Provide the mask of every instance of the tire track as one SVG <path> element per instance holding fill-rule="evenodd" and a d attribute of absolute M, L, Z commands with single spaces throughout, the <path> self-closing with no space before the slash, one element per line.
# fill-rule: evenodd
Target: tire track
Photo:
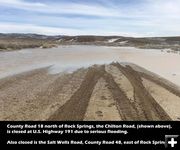
<path fill-rule="evenodd" d="M 119 112 L 121 117 L 123 121 L 127 121 L 128 119 L 128 121 L 139 120 L 139 119 L 135 110 L 132 106 L 129 100 L 124 92 L 120 89 L 118 85 L 114 80 L 111 74 L 110 74 L 106 72 L 105 73 L 103 77 L 106 81 L 108 83 L 108 87 L 112 94 L 115 101 L 116 101 Z"/>
<path fill-rule="evenodd" d="M 91 97 L 89 103 L 84 120 L 85 121 L 92 121 L 96 120 L 101 121 L 122 121 L 121 117 L 117 108 L 116 102 L 114 101 L 113 96 L 107 85 L 107 82 L 103 79 L 105 78 L 100 78 L 97 83 L 94 89 Z"/>
<path fill-rule="evenodd" d="M 70 99 L 68 102 L 67 102 L 61 107 L 52 115 L 50 116 L 48 120 L 51 121 L 62 121 L 60 120 L 67 121 L 83 121 L 85 115 L 89 102 L 91 96 L 95 86 L 98 81 L 103 75 L 103 73 L 101 69 L 103 67 L 91 67 L 88 71 L 83 82 L 82 83 L 80 87 L 74 94 Z"/>
<path fill-rule="evenodd" d="M 37 69 L 36 74 L 34 71 L 33 74 L 34 74 L 31 78 L 27 78 L 30 80 L 25 80 L 26 82 L 22 81 L 22 84 L 21 82 L 21 78 L 12 84 L 13 87 L 9 90 L 10 87 L 4 89 L 7 94 L 5 94 L 4 92 L 4 97 L 2 100 L 1 97 L 2 97 L 1 92 L 0 90 L 0 104 L 3 99 L 4 99 L 4 102 L 2 102 L 3 106 L 7 109 L 9 109 L 13 111 L 9 111 L 1 117 L 0 118 L 3 118 L 3 120 L 16 120 L 20 121 L 37 120 L 45 120 L 67 101 L 68 101 L 70 96 L 74 94 L 74 93 L 79 87 L 79 86 L 83 80 L 86 71 L 78 70 L 71 74 L 59 75 L 50 75 L 45 72 L 45 76 L 44 73 L 44 69 L 41 75 Z M 8 95 L 6 95 L 16 86 L 16 90 Z M 23 88 L 21 87 L 26 86 Z M 19 85 L 18 83 L 19 80 Z M 28 93 L 26 92 L 29 91 Z"/>
<path fill-rule="evenodd" d="M 111 64 L 117 69 L 115 70 L 122 72 L 127 79 L 131 83 L 134 95 L 134 101 L 130 101 L 124 90 L 120 87 L 115 79 L 114 75 L 116 72 L 111 73 L 111 72 L 106 71 L 105 65 L 95 66 L 89 68 L 84 70 L 78 70 L 71 74 L 67 74 L 59 76 L 52 76 L 47 74 L 47 69 L 40 69 L 18 75 L 14 77 L 5 78 L 0 81 L 0 88 L 1 92 L 4 92 L 4 96 L 6 99 L 2 102 L 2 106 L 6 105 L 6 109 L 10 110 L 14 113 L 9 113 L 13 116 L 5 116 L 13 120 L 34 120 L 63 121 L 83 121 L 85 117 L 89 103 L 92 97 L 92 94 L 98 82 L 101 78 L 108 84 L 101 86 L 107 88 L 111 95 L 110 101 L 111 99 L 115 102 L 117 114 L 119 113 L 123 121 L 160 120 L 160 121 L 171 120 L 171 119 L 161 106 L 160 106 L 144 86 L 142 81 L 142 77 L 146 77 L 151 81 L 155 83 L 159 83 L 160 87 L 165 87 L 173 92 L 173 88 L 172 88 L 161 81 L 148 75 L 140 73 L 129 66 L 124 67 L 118 63 Z M 13 93 L 7 94 L 15 87 L 17 88 Z M 104 97 L 103 93 L 99 90 L 99 94 Z M 31 91 L 27 95 L 26 90 Z M 106 114 L 111 113 L 108 109 Z M 21 91 L 20 96 L 18 91 Z M 22 88 L 24 86 L 27 88 Z M 14 108 L 14 103 L 16 105 Z M 124 84 L 123 82 L 120 84 Z"/>
<path fill-rule="evenodd" d="M 163 109 L 155 100 L 149 93 L 143 85 L 142 83 L 141 76 L 129 66 L 124 67 L 117 63 L 112 64 L 119 68 L 129 80 L 133 86 L 134 87 L 135 97 L 135 102 L 134 104 L 137 109 L 137 111 L 142 121 L 143 120 L 171 120 L 167 113 L 163 110 Z"/>
<path fill-rule="evenodd" d="M 180 98 L 180 91 L 172 87 L 167 85 L 167 84 L 162 82 L 162 81 L 152 77 L 149 75 L 145 73 L 141 72 L 138 73 L 142 76 L 142 77 L 151 81 L 166 89 L 177 96 L 179 96 Z"/>

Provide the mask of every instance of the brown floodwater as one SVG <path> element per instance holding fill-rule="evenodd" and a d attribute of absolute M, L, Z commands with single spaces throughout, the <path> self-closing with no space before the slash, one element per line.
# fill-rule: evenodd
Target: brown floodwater
<path fill-rule="evenodd" d="M 39 48 L 31 49 L 26 49 L 17 51 L 7 52 L 0 52 L 0 78 L 16 74 L 34 69 L 39 68 L 50 66 L 49 73 L 54 74 L 62 72 L 71 72 L 79 68 L 83 67 L 87 67 L 94 64 L 107 64 L 113 62 L 130 62 L 136 64 L 165 78 L 178 85 L 180 85 L 180 53 L 175 54 L 173 53 L 167 53 L 166 51 L 162 52 L 161 50 L 156 50 L 152 49 L 148 50 L 139 49 L 131 47 L 114 47 L 96 46 L 75 45 L 71 46 L 60 46 L 57 48 L 43 49 Z"/>

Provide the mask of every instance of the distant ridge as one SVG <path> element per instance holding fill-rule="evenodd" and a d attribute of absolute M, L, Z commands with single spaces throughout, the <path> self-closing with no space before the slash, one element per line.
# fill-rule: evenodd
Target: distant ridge
<path fill-rule="evenodd" d="M 0 33 L 0 50 L 13 50 L 25 48 L 35 48 L 37 47 L 48 48 L 60 45 L 64 45 L 79 44 L 96 45 L 113 46 L 128 46 L 141 48 L 148 49 L 171 49 L 175 51 L 180 51 L 180 36 L 172 37 L 151 37 L 137 38 L 133 37 L 113 36 L 95 36 L 91 35 L 73 36 L 59 35 L 55 36 L 51 36 L 35 34 L 26 34 L 12 33 L 6 34 Z"/>

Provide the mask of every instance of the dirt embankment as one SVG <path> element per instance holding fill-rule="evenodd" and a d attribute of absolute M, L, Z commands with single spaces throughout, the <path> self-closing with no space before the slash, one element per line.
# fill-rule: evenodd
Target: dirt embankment
<path fill-rule="evenodd" d="M 114 63 L 109 65 L 95 65 L 86 69 L 80 69 L 71 74 L 62 74 L 50 75 L 48 72 L 48 68 L 40 69 L 12 77 L 5 78 L 0 80 L 0 104 L 2 108 L 0 111 L 0 120 L 48 120 L 50 121 L 71 120 L 69 121 L 78 120 L 132 120 L 130 121 L 139 120 L 159 120 L 163 121 L 168 120 L 180 120 L 180 112 L 178 107 L 180 106 L 180 91 L 164 83 L 163 80 L 158 80 L 158 77 L 137 71 L 131 66 L 129 65 L 124 66 L 118 63 Z M 163 91 L 167 98 L 163 101 L 162 97 L 162 93 Z M 160 90 L 160 93 L 154 93 L 153 89 Z"/>

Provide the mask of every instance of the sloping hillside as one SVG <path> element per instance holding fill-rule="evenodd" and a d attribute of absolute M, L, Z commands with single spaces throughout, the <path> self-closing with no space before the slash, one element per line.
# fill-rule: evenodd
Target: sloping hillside
<path fill-rule="evenodd" d="M 157 49 L 171 49 L 176 51 L 180 51 L 180 37 L 165 37 L 145 38 L 135 38 L 131 37 L 113 36 L 50 36 L 31 34 L 0 34 L 0 50 L 14 50 L 26 48 L 35 48 L 39 47 L 44 48 L 48 48 L 55 47 L 59 45 L 70 45 L 75 44 L 86 45 L 84 44 L 91 45 L 96 45 L 115 46 L 128 46 L 141 48 L 148 49 L 152 48 Z"/>

